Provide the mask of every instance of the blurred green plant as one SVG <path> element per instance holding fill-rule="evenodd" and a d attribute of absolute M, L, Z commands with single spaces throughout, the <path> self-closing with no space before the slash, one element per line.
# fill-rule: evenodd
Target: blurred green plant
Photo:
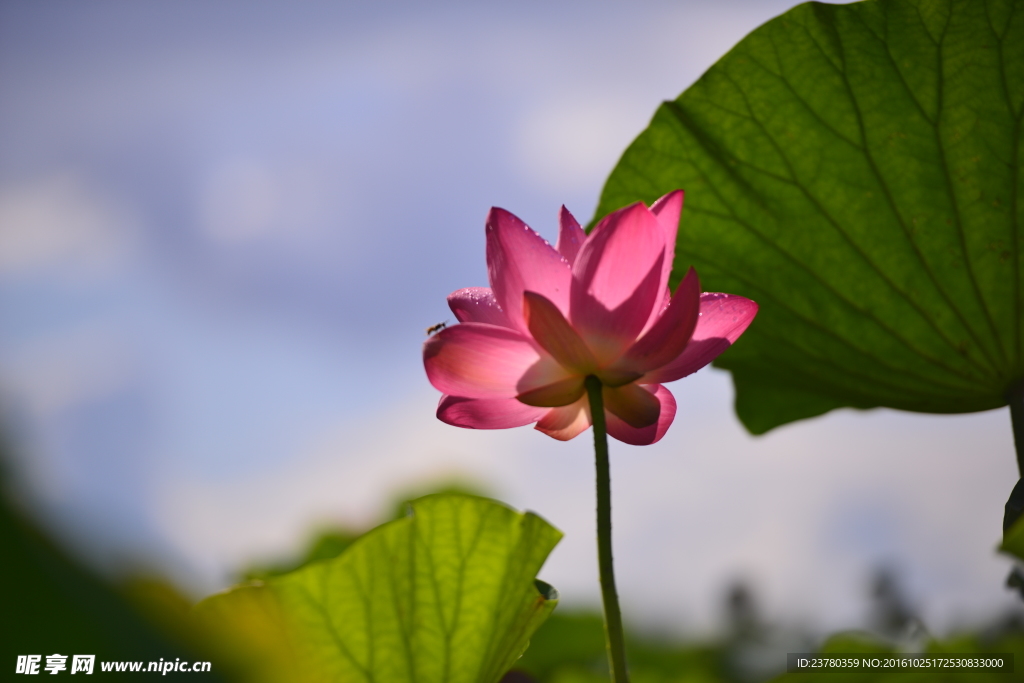
<path fill-rule="evenodd" d="M 0 495 L 0 545 L 4 550 L 4 561 L 0 563 L 0 578 L 5 588 L 2 604 L 4 621 L 3 666 L 11 673 L 19 655 L 79 654 L 96 656 L 94 675 L 101 675 L 99 661 L 210 661 L 202 638 L 181 637 L 187 630 L 179 627 L 189 620 L 190 605 L 167 584 L 152 580 L 134 580 L 122 587 L 113 586 L 55 545 L 39 527 L 10 504 L 7 495 Z M 230 680 L 218 666 L 205 675 L 209 681 Z"/>
<path fill-rule="evenodd" d="M 750 683 L 771 677 L 739 666 L 746 648 L 772 632 L 768 629 L 755 638 L 729 636 L 701 641 L 661 640 L 654 638 L 631 638 L 628 644 L 632 678 L 640 683 Z M 554 614 L 536 633 L 529 649 L 513 670 L 517 678 L 508 677 L 509 683 L 599 683 L 609 680 L 603 661 L 603 636 L 600 616 L 595 613 Z M 773 676 L 774 681 L 848 681 L 891 681 L 895 683 L 946 681 L 953 683 L 980 681 L 999 683 L 1020 680 L 1019 672 L 937 671 L 876 671 L 865 672 L 805 672 Z M 1024 656 L 1024 631 L 1012 625 L 989 633 L 962 634 L 921 644 L 920 650 L 927 653 L 965 654 L 1013 653 L 1016 667 Z M 865 632 L 844 632 L 831 637 L 815 651 L 822 653 L 856 653 L 877 655 L 906 651 L 893 642 Z M 786 653 L 777 647 L 770 655 L 768 670 L 785 667 Z"/>
<path fill-rule="evenodd" d="M 999 549 L 1003 553 L 1015 558 L 1018 562 L 1007 578 L 1006 585 L 1015 590 L 1024 598 L 1024 567 L 1021 563 L 1024 559 L 1024 511 L 1024 478 L 1022 478 L 1014 488 L 1006 505 L 1003 526 L 1004 531 L 1003 540 Z"/>
<path fill-rule="evenodd" d="M 1004 536 L 1000 549 L 1005 552 L 1021 560 L 1024 560 L 1024 518 L 1017 521 Z"/>
<path fill-rule="evenodd" d="M 411 515 L 385 524 L 365 534 L 334 559 L 313 562 L 295 571 L 209 598 L 195 608 L 203 629 L 225 636 L 225 655 L 235 661 L 250 661 L 253 680 L 423 681 L 497 681 L 521 655 L 534 631 L 557 605 L 557 592 L 533 578 L 562 534 L 535 515 L 518 513 L 495 501 L 466 495 L 437 494 L 411 502 Z"/>
<path fill-rule="evenodd" d="M 306 642 L 308 632 L 320 629 L 327 614 L 359 631 L 368 621 L 351 620 L 353 605 L 336 607 L 329 601 L 314 601 L 295 593 L 310 589 L 310 595 L 338 589 L 333 598 L 358 603 L 368 595 L 344 588 L 345 573 L 382 578 L 394 568 L 380 565 L 394 559 L 366 548 L 357 564 L 343 555 L 326 561 L 314 560 L 290 576 L 271 578 L 209 598 L 196 609 L 172 587 L 161 580 L 136 578 L 114 589 L 63 554 L 6 504 L 0 519 L 7 558 L 4 577 L 12 587 L 4 606 L 8 623 L 14 626 L 4 641 L 9 663 L 15 654 L 62 652 L 98 654 L 104 660 L 154 661 L 159 658 L 213 661 L 211 679 L 264 683 L 322 680 L 324 672 L 309 655 L 311 648 L 330 660 L 323 632 Z M 745 683 L 764 679 L 741 666 L 745 648 L 773 638 L 775 631 L 741 609 L 730 620 L 729 634 L 714 640 L 691 641 L 645 636 L 634 630 L 627 644 L 633 680 L 639 683 Z M 608 680 L 602 619 L 598 613 L 553 614 L 534 633 L 524 656 L 513 663 L 510 656 L 501 664 L 514 666 L 502 683 L 594 683 Z M 928 651 L 969 652 L 1014 652 L 1024 662 L 1024 636 L 1019 628 L 999 631 L 995 636 L 967 635 L 931 644 Z M 550 598 L 519 612 L 521 632 L 509 641 L 508 655 L 525 646 L 528 633 L 555 604 Z M 887 651 L 894 647 L 886 641 L 844 634 L 826 643 L 826 652 Z M 496 509 L 507 534 L 527 519 L 497 503 L 471 498 L 471 519 L 481 510 Z M 367 535 L 376 549 L 412 547 L 416 532 L 395 545 L 394 526 L 409 528 L 413 516 L 379 527 L 392 541 Z M 506 558 L 519 557 L 517 584 L 538 600 L 523 554 L 507 552 Z M 848 674 L 799 674 L 799 680 L 865 680 Z M 559 535 L 535 516 L 532 523 L 549 545 Z M 534 548 L 527 564 L 540 565 L 544 543 L 515 545 L 518 549 Z M 943 680 L 1013 680 L 1012 676 L 970 677 L 955 674 Z M 480 602 L 463 601 L 463 607 L 486 619 Z M 485 547 L 476 548 L 482 562 L 477 569 L 495 561 Z M 778 666 L 783 655 L 777 643 L 768 660 Z M 935 680 L 920 674 L 882 680 Z M 284 596 L 275 586 L 286 579 L 293 582 Z M 372 593 L 370 603 L 387 599 L 386 591 Z M 464 576 L 479 590 L 473 570 Z M 470 677 L 457 680 L 496 680 Z M 386 631 L 378 622 L 378 636 Z M 312 547 L 328 548 L 326 541 Z"/>
<path fill-rule="evenodd" d="M 542 683 L 567 683 L 571 681 L 609 681 L 603 621 L 599 614 L 583 613 L 554 615 L 539 628 L 525 654 L 515 665 L 514 670 Z M 669 682 L 728 681 L 738 680 L 729 673 L 725 647 L 718 643 L 690 643 L 631 635 L 626 638 L 631 680 L 640 683 L 659 681 Z"/>

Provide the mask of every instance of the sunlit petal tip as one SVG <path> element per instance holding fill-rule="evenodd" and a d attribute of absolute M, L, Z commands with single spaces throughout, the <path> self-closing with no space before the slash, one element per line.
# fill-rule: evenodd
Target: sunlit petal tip
<path fill-rule="evenodd" d="M 488 233 L 508 227 L 518 229 L 523 223 L 519 218 L 510 212 L 500 207 L 491 207 L 485 221 L 485 229 Z"/>
<path fill-rule="evenodd" d="M 724 293 L 705 292 L 700 295 L 701 315 L 694 338 L 724 337 L 731 343 L 735 342 L 749 326 L 759 311 L 759 306 L 755 301 L 741 296 Z"/>
<path fill-rule="evenodd" d="M 658 219 L 665 232 L 666 237 L 674 245 L 684 201 L 685 193 L 680 189 L 668 193 L 657 200 L 650 206 L 650 210 Z"/>
<path fill-rule="evenodd" d="M 653 310 L 661 303 L 664 290 L 663 278 L 665 253 L 664 242 L 656 219 L 642 203 L 636 203 L 611 215 L 596 227 L 582 247 L 574 265 L 570 306 L 570 321 L 586 340 L 599 339 L 609 348 L 602 351 L 594 350 L 606 361 L 612 360 L 633 343 L 650 318 Z"/>
<path fill-rule="evenodd" d="M 586 238 L 586 234 L 577 221 L 564 205 L 559 209 L 559 234 L 555 249 L 567 260 L 570 265 L 574 263 L 580 249 Z"/>
<path fill-rule="evenodd" d="M 652 204 L 650 210 L 656 217 L 662 233 L 666 251 L 665 267 L 663 274 L 663 282 L 667 285 L 669 280 L 674 259 L 679 225 L 684 199 L 684 190 L 676 190 L 661 197 Z"/>
<path fill-rule="evenodd" d="M 659 383 L 677 380 L 695 372 L 710 363 L 736 341 L 750 325 L 758 311 L 758 303 L 740 296 L 720 293 L 702 293 L 700 297 L 700 316 L 691 340 L 680 355 L 670 362 L 646 374 L 644 380 Z"/>
<path fill-rule="evenodd" d="M 700 283 L 698 275 L 694 267 L 690 266 L 687 271 L 677 290 L 682 287 L 687 286 L 696 291 L 698 298 L 700 293 Z"/>
<path fill-rule="evenodd" d="M 522 296 L 524 291 L 528 290 L 540 293 L 549 299 L 564 313 L 568 312 L 571 269 L 567 261 L 550 244 L 513 214 L 498 208 L 492 208 L 488 215 L 486 230 L 486 253 L 489 278 L 494 297 L 512 325 L 526 332 L 526 324 L 522 315 Z"/>
<path fill-rule="evenodd" d="M 498 304 L 491 289 L 483 287 L 471 287 L 458 290 L 448 296 L 447 301 L 450 308 L 459 322 L 478 322 L 498 325 L 508 327 L 512 326 L 504 312 Z"/>

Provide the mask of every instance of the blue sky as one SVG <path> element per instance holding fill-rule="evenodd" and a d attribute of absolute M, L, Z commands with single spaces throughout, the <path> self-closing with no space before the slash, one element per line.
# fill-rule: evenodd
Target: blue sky
<path fill-rule="evenodd" d="M 470 477 L 513 506 L 534 509 L 568 534 L 543 572 L 571 604 L 597 604 L 589 439 L 559 444 L 527 428 L 493 433 L 458 431 L 432 418 L 437 395 L 423 376 L 420 355 L 424 327 L 451 317 L 443 301 L 456 288 L 486 284 L 483 219 L 492 204 L 511 210 L 550 238 L 560 204 L 589 220 L 604 178 L 661 100 L 675 97 L 748 31 L 791 6 L 789 2 L 478 3 L 5 3 L 0 6 L 0 369 L 0 407 L 15 449 L 13 492 L 94 563 L 112 570 L 158 567 L 196 596 L 219 588 L 246 562 L 294 552 L 313 526 L 335 520 L 369 524 L 395 493 L 423 481 Z M 1004 500 L 1016 477 L 1007 411 L 952 417 L 844 411 L 752 439 L 734 419 L 729 375 L 708 369 L 673 386 L 680 412 L 666 440 L 650 448 L 612 446 L 617 555 L 626 618 L 678 628 L 712 628 L 724 585 L 738 577 L 753 581 L 773 615 L 833 629 L 861 624 L 869 571 L 884 562 L 902 569 L 912 597 L 939 630 L 1016 604 L 1000 585 L 1010 565 L 994 555 Z"/>

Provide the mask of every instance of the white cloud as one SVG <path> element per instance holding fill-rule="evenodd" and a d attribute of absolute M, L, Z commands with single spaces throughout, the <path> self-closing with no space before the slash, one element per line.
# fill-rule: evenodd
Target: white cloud
<path fill-rule="evenodd" d="M 72 406 L 111 395 L 134 382 L 137 378 L 138 364 L 131 347 L 123 337 L 107 325 L 99 323 L 90 323 L 75 327 L 70 327 L 50 336 L 35 337 L 15 348 L 7 349 L 0 365 L 0 380 L 11 400 L 15 397 L 37 418 L 44 419 Z"/>
<path fill-rule="evenodd" d="M 723 589 L 733 578 L 750 578 L 774 615 L 809 620 L 824 628 L 845 628 L 863 623 L 869 573 L 884 562 L 903 569 L 913 595 L 925 606 L 930 625 L 941 631 L 963 617 L 979 618 L 1014 602 L 1001 586 L 1008 564 L 992 552 L 1000 531 L 1001 507 L 1013 474 L 1012 446 L 1004 412 L 952 417 L 910 415 L 883 411 L 862 414 L 845 411 L 754 438 L 743 432 L 730 411 L 727 375 L 706 372 L 676 386 L 682 409 L 664 442 L 644 449 L 613 443 L 613 491 L 617 566 L 625 613 L 647 623 L 706 629 L 716 624 Z M 294 552 L 310 528 L 328 519 L 368 525 L 396 491 L 453 474 L 479 479 L 498 497 L 521 509 L 533 509 L 567 533 L 542 573 L 573 604 L 598 602 L 593 540 L 593 466 L 589 433 L 565 445 L 527 428 L 496 432 L 459 431 L 433 418 L 434 395 L 418 395 L 370 419 L 346 421 L 273 471 L 245 474 L 227 483 L 167 480 L 159 503 L 161 522 L 169 539 L 206 577 L 208 590 L 246 561 Z"/>
<path fill-rule="evenodd" d="M 223 165 L 215 171 L 204 189 L 203 206 L 203 224 L 208 234 L 217 242 L 236 242 L 264 235 L 275 227 L 274 223 L 279 219 L 280 206 L 279 187 L 268 166 L 257 162 L 237 160 Z"/>
<path fill-rule="evenodd" d="M 269 239 L 292 244 L 307 242 L 321 237 L 345 211 L 345 189 L 327 169 L 317 168 L 310 162 L 299 164 L 276 160 L 228 156 L 216 164 L 201 189 L 200 204 L 200 222 L 207 236 L 215 243 L 227 246 Z"/>
<path fill-rule="evenodd" d="M 519 123 L 510 155 L 524 177 L 540 188 L 560 195 L 589 190 L 599 187 L 626 147 L 645 125 L 650 115 L 650 103 L 639 99 L 632 105 L 621 99 L 578 94 L 573 96 L 565 95 L 542 101 L 524 113 Z"/>
<path fill-rule="evenodd" d="M 25 182 L 0 187 L 0 275 L 19 275 L 41 268 L 57 267 L 79 271 L 103 271 L 115 265 L 132 249 L 131 216 L 126 207 L 105 196 L 72 172 L 56 172 L 50 175 Z"/>
<path fill-rule="evenodd" d="M 135 350 L 108 324 L 94 321 L 32 336 L 18 344 L 0 346 L 0 402 L 5 420 L 17 440 L 10 465 L 17 495 L 33 501 L 43 516 L 53 516 L 57 510 L 77 509 L 74 518 L 63 522 L 49 520 L 61 535 L 67 538 L 67 528 L 73 529 L 70 541 L 82 528 L 114 537 L 131 523 L 113 516 L 121 524 L 112 533 L 110 508 L 120 505 L 145 483 L 135 480 L 122 491 L 111 485 L 106 495 L 96 492 L 97 468 L 103 469 L 110 453 L 103 452 L 84 455 L 88 447 L 75 438 L 78 426 L 88 442 L 90 425 L 75 419 L 90 413 L 75 412 L 98 405 L 111 398 L 126 395 L 140 385 L 140 366 Z M 122 427 L 122 431 L 108 435 L 111 442 L 134 443 L 131 427 Z M 121 467 L 116 476 L 129 475 L 131 468 Z M 132 453 L 137 463 L 144 453 Z"/>
<path fill-rule="evenodd" d="M 606 33 L 603 49 L 594 50 L 593 33 L 581 25 L 578 33 L 570 34 L 531 27 L 532 49 L 505 64 L 521 70 L 525 60 L 534 79 L 522 85 L 524 92 L 532 92 L 512 134 L 510 159 L 522 175 L 536 187 L 560 197 L 572 192 L 590 191 L 595 195 L 628 145 L 645 129 L 661 101 L 675 98 L 757 24 L 789 8 L 792 3 L 775 1 L 749 5 L 731 2 L 648 5 L 641 10 L 615 17 L 616 30 Z"/>

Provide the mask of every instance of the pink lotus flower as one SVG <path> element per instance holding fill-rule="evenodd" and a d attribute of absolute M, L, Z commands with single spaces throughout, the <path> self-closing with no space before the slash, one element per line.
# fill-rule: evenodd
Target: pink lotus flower
<path fill-rule="evenodd" d="M 459 323 L 432 336 L 424 345 L 424 362 L 429 381 L 443 393 L 436 416 L 446 423 L 464 428 L 501 429 L 536 423 L 535 428 L 555 438 L 569 441 L 592 424 L 584 381 L 589 374 L 601 379 L 608 433 L 622 442 L 639 445 L 657 442 L 675 418 L 676 401 L 662 383 L 679 379 L 707 365 L 741 335 L 758 311 L 757 303 L 739 296 L 701 292 L 696 272 L 691 268 L 673 296 L 668 286 L 684 192 L 675 190 L 649 207 L 637 202 L 602 219 L 588 237 L 564 206 L 559 213 L 560 233 L 554 248 L 513 214 L 493 207 L 486 221 L 488 275 L 492 288 L 465 288 L 452 293 L 447 300 Z"/>

